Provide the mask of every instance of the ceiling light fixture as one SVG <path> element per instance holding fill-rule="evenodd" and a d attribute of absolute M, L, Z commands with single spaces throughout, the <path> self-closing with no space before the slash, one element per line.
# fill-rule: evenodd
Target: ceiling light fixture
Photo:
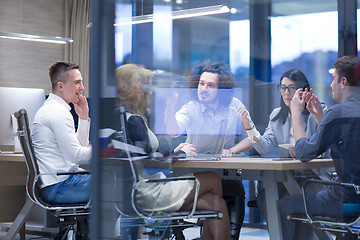
<path fill-rule="evenodd" d="M 66 38 L 57 36 L 48 36 L 38 35 L 26 34 L 22 33 L 22 12 L 23 0 L 20 1 L 19 14 L 19 32 L 0 32 L 0 38 L 10 39 L 17 40 L 33 41 L 38 42 L 52 43 L 61 44 L 71 43 L 74 41 L 70 38 Z"/>
<path fill-rule="evenodd" d="M 0 38 L 12 39 L 19 40 L 31 41 L 42 42 L 51 43 L 62 44 L 71 43 L 74 41 L 70 38 L 66 38 L 55 36 L 47 36 L 35 35 L 19 33 L 5 32 L 0 32 Z"/>
<path fill-rule="evenodd" d="M 157 20 L 162 18 L 165 20 L 174 19 L 178 19 L 194 17 L 201 16 L 217 14 L 226 13 L 230 12 L 230 8 L 224 5 L 215 5 L 217 6 L 212 6 L 197 8 L 183 10 L 179 10 L 171 12 L 171 15 L 165 14 L 157 14 L 155 15 L 153 14 L 136 16 L 131 18 L 122 18 L 116 19 L 114 26 L 118 26 L 134 24 L 146 23 L 153 22 L 155 17 Z"/>

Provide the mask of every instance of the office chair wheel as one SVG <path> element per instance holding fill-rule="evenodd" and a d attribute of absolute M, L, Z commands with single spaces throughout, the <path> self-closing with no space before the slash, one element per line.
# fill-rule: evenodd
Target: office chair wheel
<path fill-rule="evenodd" d="M 60 228 L 59 234 L 53 239 L 57 240 L 74 240 L 78 239 L 76 235 L 76 231 L 78 231 L 72 226 L 67 226 L 63 228 Z"/>
<path fill-rule="evenodd" d="M 347 233 L 349 234 L 335 234 L 336 236 L 336 238 L 334 239 L 339 240 L 358 240 L 360 239 L 360 235 L 354 234 Z"/>
<path fill-rule="evenodd" d="M 185 240 L 185 237 L 182 231 L 183 231 L 183 228 L 176 228 L 174 229 L 173 230 L 173 234 L 176 240 Z"/>
<path fill-rule="evenodd" d="M 58 224 L 60 228 L 58 233 L 56 237 L 55 235 L 55 240 L 87 240 L 88 238 L 88 225 L 87 218 L 84 218 L 79 220 L 77 219 L 72 219 L 72 221 L 67 221 L 61 222 Z"/>
<path fill-rule="evenodd" d="M 172 228 L 168 227 L 164 227 L 163 229 L 158 229 L 160 228 L 154 229 L 153 229 L 145 234 L 148 235 L 148 239 L 151 240 L 151 239 L 156 240 L 160 239 L 165 240 L 169 239 L 170 240 L 176 239 L 177 240 L 185 240 L 185 237 L 182 231 L 186 228 L 180 227 L 176 227 Z"/>

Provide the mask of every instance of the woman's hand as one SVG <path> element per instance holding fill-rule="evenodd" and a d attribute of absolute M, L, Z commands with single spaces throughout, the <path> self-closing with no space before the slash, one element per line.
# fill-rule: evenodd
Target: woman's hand
<path fill-rule="evenodd" d="M 290 106 L 291 114 L 294 115 L 301 115 L 302 111 L 304 110 L 308 91 L 306 88 L 304 92 L 302 89 L 297 89 L 291 101 Z"/>
<path fill-rule="evenodd" d="M 181 143 L 179 146 L 174 149 L 174 152 L 182 151 L 185 152 L 186 156 L 197 156 L 197 154 L 196 147 L 194 145 L 187 143 Z"/>
<path fill-rule="evenodd" d="M 249 113 L 245 107 L 240 107 L 237 109 L 230 107 L 234 112 L 235 110 L 236 115 L 242 120 L 251 143 L 255 143 L 258 142 L 261 135 L 260 134 L 257 130 L 256 127 L 251 124 L 249 116 Z"/>
<path fill-rule="evenodd" d="M 250 121 L 249 117 L 249 113 L 246 109 L 245 107 L 240 107 L 237 109 L 233 108 L 235 107 L 230 107 L 230 109 L 234 111 L 237 116 L 242 120 L 246 129 L 251 129 L 253 127 Z"/>

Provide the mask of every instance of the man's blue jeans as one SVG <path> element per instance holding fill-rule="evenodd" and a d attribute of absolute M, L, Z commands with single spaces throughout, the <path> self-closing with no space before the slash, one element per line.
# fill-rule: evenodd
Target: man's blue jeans
<path fill-rule="evenodd" d="M 78 174 L 76 175 L 72 175 L 66 180 L 62 182 L 48 186 L 40 190 L 41 197 L 47 202 L 56 204 L 73 203 L 84 203 L 90 201 L 90 190 L 91 192 L 90 185 L 91 175 L 87 174 Z"/>

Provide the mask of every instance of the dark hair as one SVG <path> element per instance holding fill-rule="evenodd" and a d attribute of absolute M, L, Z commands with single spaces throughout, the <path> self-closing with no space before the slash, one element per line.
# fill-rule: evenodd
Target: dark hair
<path fill-rule="evenodd" d="M 233 89 L 235 86 L 234 80 L 230 68 L 227 64 L 219 62 L 215 63 L 212 63 L 208 60 L 207 60 L 197 65 L 192 71 L 189 79 L 188 88 L 197 88 L 200 80 L 200 77 L 204 72 L 208 72 L 218 74 L 218 89 L 228 89 L 228 91 L 219 91 L 217 96 L 220 100 L 220 105 L 228 105 L 231 103 L 234 91 Z M 197 92 L 192 90 L 192 99 L 198 99 Z"/>
<path fill-rule="evenodd" d="M 356 70 L 357 70 L 360 60 L 357 56 L 344 56 L 339 58 L 335 61 L 335 62 L 333 66 L 337 71 L 339 75 L 339 79 L 343 78 L 341 77 L 346 77 L 349 84 L 349 86 L 357 86 L 359 81 L 359 76 Z"/>
<path fill-rule="evenodd" d="M 295 82 L 297 89 L 301 88 L 310 90 L 310 85 L 304 73 L 297 69 L 292 69 L 287 71 L 281 76 L 280 81 L 280 85 L 283 78 L 288 78 Z M 287 106 L 286 105 L 282 97 L 281 96 L 280 108 L 281 106 L 280 112 L 275 116 L 273 120 L 276 121 L 274 120 L 280 119 L 282 123 L 285 123 L 290 111 L 289 107 Z M 308 114 L 310 113 L 305 108 L 303 113 Z"/>
<path fill-rule="evenodd" d="M 69 62 L 61 61 L 57 61 L 59 62 L 55 62 L 52 66 L 50 66 L 48 71 L 50 80 L 52 87 L 52 91 L 56 90 L 57 84 L 59 82 L 65 82 L 67 79 L 64 73 L 66 73 L 70 70 L 75 69 L 79 69 L 79 67 L 77 64 Z"/>

